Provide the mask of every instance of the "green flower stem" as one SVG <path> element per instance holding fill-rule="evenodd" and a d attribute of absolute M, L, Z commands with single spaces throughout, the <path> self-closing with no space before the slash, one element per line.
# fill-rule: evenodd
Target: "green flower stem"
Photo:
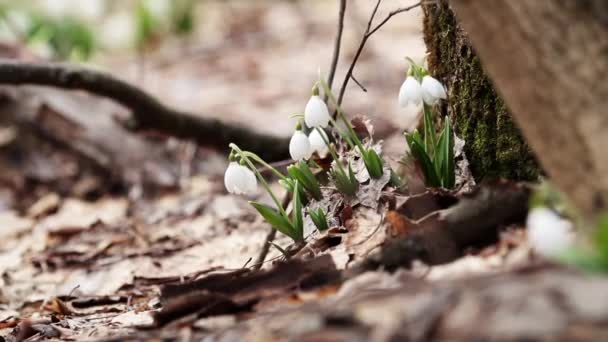
<path fill-rule="evenodd" d="M 238 153 L 241 157 L 248 165 L 250 168 L 256 175 L 258 179 L 263 186 L 270 195 L 282 215 L 287 218 L 288 217 L 281 203 L 273 192 L 268 184 L 261 174 L 257 169 L 254 164 L 250 161 L 247 155 L 235 144 L 231 143 L 229 147 Z"/>
<path fill-rule="evenodd" d="M 249 151 L 242 151 L 241 153 L 252 159 L 263 166 L 267 168 L 280 179 L 286 181 L 289 179 L 261 158 L 254 153 Z"/>
<path fill-rule="evenodd" d="M 426 104 L 423 105 L 424 117 L 424 143 L 426 151 L 430 158 L 432 159 L 434 154 L 434 150 L 436 145 L 436 134 L 432 116 L 432 107 Z"/>
<path fill-rule="evenodd" d="M 332 125 L 333 128 L 337 131 L 339 135 L 343 137 L 351 148 L 353 149 L 355 148 L 355 144 L 352 141 L 350 135 L 345 133 L 338 128 L 338 125 L 334 119 L 330 116 L 330 121 Z"/>
<path fill-rule="evenodd" d="M 323 140 L 327 146 L 330 153 L 332 157 L 335 161 L 340 173 L 344 176 L 348 178 L 348 177 L 334 149 L 331 145 L 326 137 L 322 131 L 321 128 L 317 127 L 318 128 L 315 128 L 320 134 Z"/>
<path fill-rule="evenodd" d="M 349 122 L 346 118 L 344 113 L 341 107 L 337 102 L 333 94 L 323 79 L 320 79 L 319 82 L 320 82 L 329 98 L 336 108 L 338 115 L 345 125 L 348 130 L 350 134 L 346 135 L 340 132 L 339 133 L 344 137 L 350 137 L 350 139 L 346 139 L 349 144 L 353 149 L 355 144 L 359 149 L 363 158 L 367 160 L 367 150 L 363 146 L 361 142 L 353 128 Z M 334 120 L 330 118 L 333 126 L 337 129 L 337 126 Z"/>

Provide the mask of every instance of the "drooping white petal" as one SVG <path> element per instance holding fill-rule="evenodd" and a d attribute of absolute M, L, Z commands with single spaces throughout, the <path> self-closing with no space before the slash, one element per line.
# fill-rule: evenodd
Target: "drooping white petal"
<path fill-rule="evenodd" d="M 292 159 L 298 161 L 298 160 L 307 159 L 311 157 L 312 151 L 308 137 L 303 132 L 298 130 L 299 131 L 295 131 L 290 141 L 289 148 L 290 155 Z"/>
<path fill-rule="evenodd" d="M 418 105 L 422 102 L 422 89 L 420 84 L 413 76 L 408 76 L 400 88 L 398 98 L 399 105 L 402 107 L 407 107 L 409 104 Z"/>
<path fill-rule="evenodd" d="M 425 103 L 429 105 L 432 105 L 436 103 L 441 99 L 446 99 L 447 95 L 445 89 L 441 83 L 436 79 L 432 77 L 427 75 L 428 76 L 424 76 L 421 84 L 422 92 L 422 97 Z"/>
<path fill-rule="evenodd" d="M 574 239 L 574 234 L 572 230 L 572 223 L 560 217 L 553 211 L 547 208 L 533 208 L 528 215 L 526 224 L 527 228 L 527 234 L 528 240 L 532 248 L 541 255 L 549 257 L 556 256 L 559 252 L 563 251 L 573 243 Z"/>
<path fill-rule="evenodd" d="M 254 173 L 246 167 L 241 165 L 236 162 L 231 162 L 225 172 L 224 180 L 225 186 L 228 192 L 239 195 L 245 195 L 254 193 L 257 189 L 257 180 Z"/>
<path fill-rule="evenodd" d="M 319 132 L 319 131 L 315 129 L 310 134 L 308 138 L 309 140 L 312 151 L 317 153 L 321 158 L 325 157 L 329 151 L 329 149 L 324 140 L 324 138 L 329 141 L 325 132 L 323 132 L 323 137 Z"/>
<path fill-rule="evenodd" d="M 329 112 L 327 106 L 323 100 L 317 95 L 313 95 L 306 104 L 304 114 L 304 120 L 307 126 L 311 128 L 319 127 L 323 128 L 327 127 L 330 119 Z"/>
<path fill-rule="evenodd" d="M 257 178 L 252 170 L 243 166 L 244 182 L 243 190 L 243 194 L 249 195 L 255 193 L 257 190 Z"/>

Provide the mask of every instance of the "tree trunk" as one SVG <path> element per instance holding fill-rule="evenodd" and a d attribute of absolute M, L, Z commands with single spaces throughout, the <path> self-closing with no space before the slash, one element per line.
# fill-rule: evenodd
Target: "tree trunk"
<path fill-rule="evenodd" d="M 608 2 L 604 0 L 559 0 L 525 1 L 499 0 L 489 1 L 451 0 L 450 4 L 464 30 L 468 32 L 471 41 L 483 64 L 543 167 L 552 179 L 588 217 L 592 218 L 606 209 L 608 188 L 608 83 Z"/>
<path fill-rule="evenodd" d="M 436 4 L 424 5 L 424 39 L 429 51 L 428 64 L 431 74 L 441 80 L 448 88 L 450 99 L 448 108 L 444 108 L 454 120 L 457 134 L 466 141 L 465 152 L 470 163 L 472 173 L 477 180 L 485 178 L 503 177 L 524 180 L 534 180 L 538 178 L 539 169 L 528 145 L 524 142 L 518 129 L 512 120 L 503 101 L 496 93 L 491 82 L 485 74 L 478 58 L 471 48 L 466 34 L 459 26 L 446 0 L 441 0 Z"/>

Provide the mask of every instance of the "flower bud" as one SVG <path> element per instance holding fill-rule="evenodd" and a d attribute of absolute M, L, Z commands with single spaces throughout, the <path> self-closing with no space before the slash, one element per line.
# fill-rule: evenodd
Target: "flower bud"
<path fill-rule="evenodd" d="M 568 221 L 560 217 L 554 212 L 547 208 L 536 208 L 531 210 L 528 215 L 526 224 L 527 228 L 527 235 L 529 243 L 533 249 L 541 255 L 548 257 L 555 257 L 558 253 L 563 251 L 573 243 L 574 237 L 572 230 L 572 224 Z"/>
<path fill-rule="evenodd" d="M 289 148 L 290 155 L 293 160 L 297 161 L 310 158 L 312 151 L 308 137 L 300 130 L 296 130 L 293 135 L 290 141 Z"/>
<path fill-rule="evenodd" d="M 307 126 L 311 128 L 319 127 L 323 128 L 327 127 L 330 119 L 329 112 L 327 106 L 323 100 L 317 95 L 312 95 L 305 107 L 304 116 L 304 120 Z"/>
<path fill-rule="evenodd" d="M 310 134 L 308 138 L 309 140 L 312 152 L 316 152 L 322 158 L 326 156 L 329 151 L 329 149 L 325 141 L 328 140 L 325 132 L 323 132 L 323 137 L 319 131 L 315 129 Z"/>
<path fill-rule="evenodd" d="M 249 195 L 254 193 L 257 189 L 257 180 L 255 174 L 251 170 L 235 161 L 231 161 L 225 173 L 224 180 L 225 186 L 228 192 L 237 195 Z"/>
<path fill-rule="evenodd" d="M 424 101 L 427 105 L 433 105 L 441 99 L 446 99 L 447 95 L 445 89 L 441 83 L 436 79 L 428 75 L 423 77 L 422 84 L 421 82 L 422 97 Z"/>
<path fill-rule="evenodd" d="M 422 89 L 420 83 L 413 77 L 409 75 L 403 83 L 399 91 L 398 100 L 400 107 L 406 107 L 410 104 L 417 106 L 422 102 Z"/>

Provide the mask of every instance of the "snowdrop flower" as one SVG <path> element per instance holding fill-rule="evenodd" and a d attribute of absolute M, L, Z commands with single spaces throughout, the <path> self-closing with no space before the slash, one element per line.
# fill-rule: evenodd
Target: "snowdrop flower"
<path fill-rule="evenodd" d="M 326 156 L 329 151 L 329 149 L 324 140 L 328 140 L 327 136 L 325 132 L 323 132 L 323 137 L 316 128 L 310 134 L 308 138 L 310 143 L 310 145 L 312 152 L 316 152 L 322 158 Z"/>
<path fill-rule="evenodd" d="M 308 137 L 300 130 L 296 130 L 293 135 L 290 141 L 289 148 L 290 155 L 293 160 L 297 161 L 310 158 L 312 151 L 310 143 Z"/>
<path fill-rule="evenodd" d="M 305 125 L 311 128 L 319 127 L 323 128 L 327 127 L 330 119 L 329 112 L 327 106 L 323 100 L 317 95 L 312 95 L 305 107 L 304 116 Z"/>
<path fill-rule="evenodd" d="M 67 0 L 45 0 L 40 3 L 44 12 L 49 15 L 55 17 L 60 17 L 66 15 L 69 11 L 72 5 L 71 1 Z"/>
<path fill-rule="evenodd" d="M 445 89 L 441 83 L 436 79 L 428 75 L 423 77 L 422 84 L 421 82 L 422 97 L 424 101 L 427 105 L 433 105 L 441 99 L 446 99 L 447 95 Z"/>
<path fill-rule="evenodd" d="M 127 12 L 120 12 L 104 20 L 101 30 L 100 37 L 104 46 L 113 49 L 127 48 L 133 45 L 135 41 L 136 24 L 133 15 Z"/>
<path fill-rule="evenodd" d="M 251 170 L 235 161 L 232 161 L 226 170 L 224 178 L 225 187 L 229 193 L 240 195 L 249 195 L 253 193 L 257 190 L 257 180 L 255 174 Z"/>
<path fill-rule="evenodd" d="M 422 102 L 422 89 L 420 84 L 413 76 L 408 76 L 402 85 L 399 91 L 398 100 L 400 107 L 406 107 L 410 104 L 417 106 Z"/>
<path fill-rule="evenodd" d="M 568 221 L 560 217 L 553 211 L 547 208 L 536 208 L 531 210 L 528 215 L 526 224 L 528 240 L 531 246 L 541 255 L 548 257 L 553 257 L 560 252 L 564 250 L 571 245 L 574 239 L 572 228 L 572 224 Z"/>

